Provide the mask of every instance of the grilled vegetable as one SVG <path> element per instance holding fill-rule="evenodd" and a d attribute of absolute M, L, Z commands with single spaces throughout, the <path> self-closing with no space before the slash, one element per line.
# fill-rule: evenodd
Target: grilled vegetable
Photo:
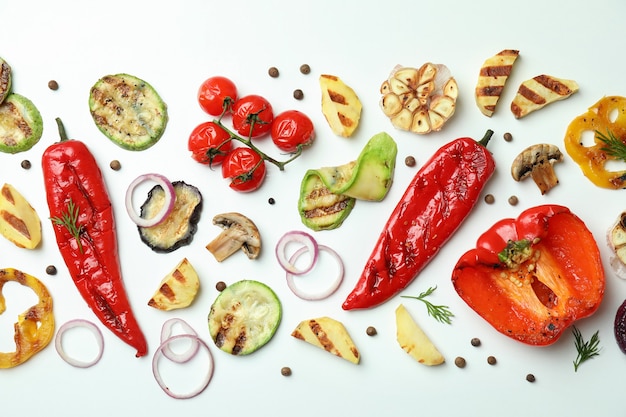
<path fill-rule="evenodd" d="M 497 54 L 487 59 L 481 67 L 475 91 L 475 97 L 476 103 L 480 111 L 485 115 L 489 117 L 493 115 L 506 83 L 511 73 L 514 64 L 519 55 L 519 50 L 502 50 Z"/>
<path fill-rule="evenodd" d="M 294 337 L 309 343 L 350 362 L 356 364 L 360 363 L 360 354 L 344 325 L 340 322 L 329 317 L 322 317 L 320 318 L 301 321 L 291 334 Z"/>
<path fill-rule="evenodd" d="M 53 303 L 51 295 L 45 285 L 35 277 L 17 270 L 9 268 L 0 270 L 0 314 L 5 311 L 6 307 L 5 299 L 2 293 L 4 285 L 8 282 L 15 282 L 28 287 L 35 293 L 39 301 L 17 317 L 18 321 L 14 324 L 15 332 L 14 338 L 16 347 L 15 352 L 0 352 L 0 368 L 12 368 L 25 362 L 48 345 L 54 336 L 55 324 L 53 312 Z"/>
<path fill-rule="evenodd" d="M 218 262 L 221 262 L 239 250 L 243 251 L 249 259 L 255 259 L 259 256 L 261 248 L 261 238 L 257 227 L 250 219 L 239 213 L 225 213 L 217 215 L 213 219 L 213 224 L 220 226 L 223 230 L 217 237 L 205 247 L 212 253 Z"/>
<path fill-rule="evenodd" d="M 167 311 L 175 309 L 185 308 L 193 302 L 198 292 L 200 285 L 198 274 L 186 257 L 161 281 L 158 289 L 149 301 L 148 305 L 154 308 Z"/>
<path fill-rule="evenodd" d="M 208 326 L 211 337 L 218 348 L 233 355 L 247 355 L 254 352 L 269 342 L 275 333 L 281 320 L 282 314 L 282 306 L 277 296 L 271 288 L 260 282 L 252 280 L 242 280 L 227 286 L 218 296 L 211 307 L 208 317 Z"/>
<path fill-rule="evenodd" d="M 392 72 L 388 79 L 383 82 L 380 88 L 382 96 L 380 105 L 385 115 L 389 117 L 394 127 L 419 134 L 426 134 L 432 131 L 439 131 L 450 117 L 454 114 L 456 101 L 458 94 L 458 86 L 446 65 L 426 63 L 419 68 L 403 67 L 398 66 Z"/>
<path fill-rule="evenodd" d="M 11 91 L 12 81 L 12 71 L 10 66 L 5 60 L 0 57 L 0 105 Z"/>
<path fill-rule="evenodd" d="M 596 186 L 609 189 L 619 189 L 626 188 L 626 170 L 620 168 L 622 163 L 626 161 L 626 97 L 618 96 L 608 96 L 602 98 L 592 106 L 584 113 L 578 116 L 569 124 L 564 141 L 566 150 L 569 155 L 580 167 L 584 175 Z M 583 140 L 585 134 L 593 134 L 593 144 Z"/>
<path fill-rule="evenodd" d="M 166 127 L 168 118 L 166 105 L 153 87 L 146 82 L 134 76 L 126 74 L 105 75 L 90 89 L 89 106 L 92 117 L 99 130 L 116 144 L 127 150 L 138 151 L 146 149 L 154 145 L 161 137 Z"/>
<path fill-rule="evenodd" d="M 613 271 L 620 279 L 626 279 L 626 212 L 622 212 L 614 223 L 609 229 L 607 233 L 607 242 L 611 251 L 610 264 Z"/>
<path fill-rule="evenodd" d="M 0 191 L 0 233 L 10 241 L 19 247 L 30 249 L 36 248 L 39 244 L 41 240 L 41 222 L 37 213 L 26 199 L 10 184 L 4 184 Z"/>
<path fill-rule="evenodd" d="M 396 324 L 396 332 L 397 340 L 402 349 L 418 362 L 425 365 L 430 366 L 439 365 L 445 362 L 444 357 L 402 304 L 395 310 Z"/>
<path fill-rule="evenodd" d="M 336 135 L 344 137 L 350 137 L 359 125 L 362 105 L 357 95 L 352 88 L 345 84 L 339 77 L 325 74 L 320 76 L 319 80 L 322 93 L 322 111 L 331 129 Z"/>
<path fill-rule="evenodd" d="M 572 80 L 562 79 L 547 75 L 540 75 L 525 81 L 519 86 L 518 91 L 511 104 L 511 110 L 515 118 L 519 119 L 556 101 L 565 99 L 577 92 L 579 88 L 577 83 Z"/>
<path fill-rule="evenodd" d="M 203 197 L 197 188 L 182 181 L 176 181 L 172 183 L 175 191 L 176 199 L 173 209 L 167 217 L 157 225 L 149 227 L 137 226 L 142 241 L 150 247 L 154 252 L 171 252 L 191 242 L 196 232 L 202 209 Z M 165 200 L 165 193 L 161 185 L 156 185 L 149 191 L 147 200 L 142 204 L 139 215 L 143 218 L 153 218 L 161 209 Z"/>
<path fill-rule="evenodd" d="M 350 213 L 355 205 L 356 199 L 345 195 L 337 194 L 332 193 L 326 186 L 318 174 L 313 175 L 309 172 L 303 179 L 300 190 L 300 198 L 298 202 L 298 209 L 300 214 L 301 220 L 305 226 L 315 231 L 335 229 L 340 226 Z"/>
<path fill-rule="evenodd" d="M 530 146 L 521 152 L 514 160 L 512 164 L 511 171 L 512 176 L 515 181 L 520 181 L 530 176 L 539 188 L 542 195 L 546 193 L 559 183 L 552 164 L 563 161 L 563 156 L 557 146 L 550 144 L 536 144 Z"/>
<path fill-rule="evenodd" d="M 29 150 L 39 141 L 43 133 L 43 121 L 40 112 L 32 102 L 25 97 L 15 93 L 10 93 L 0 105 L 0 151 L 12 154 Z"/>

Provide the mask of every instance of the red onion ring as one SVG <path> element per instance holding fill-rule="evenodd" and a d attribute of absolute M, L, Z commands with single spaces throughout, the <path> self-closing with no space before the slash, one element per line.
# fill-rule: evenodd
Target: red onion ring
<path fill-rule="evenodd" d="M 69 364 L 75 367 L 82 368 L 87 368 L 92 366 L 99 362 L 103 354 L 104 346 L 104 341 L 102 333 L 98 327 L 93 323 L 89 321 L 81 319 L 74 319 L 63 324 L 58 330 L 55 339 L 55 347 L 60 357 Z M 88 329 L 94 334 L 98 347 L 98 352 L 95 358 L 90 361 L 83 361 L 70 357 L 65 351 L 63 347 L 62 340 L 63 336 L 67 331 L 77 327 L 82 327 Z"/>
<path fill-rule="evenodd" d="M 191 340 L 193 341 L 186 351 L 182 353 L 176 353 L 170 348 L 169 343 L 164 346 L 162 350 L 162 354 L 171 361 L 177 363 L 184 363 L 188 361 L 196 355 L 200 347 L 199 342 Z M 186 334 L 192 335 L 198 337 L 196 332 L 185 320 L 178 318 L 173 318 L 168 320 L 163 324 L 161 334 L 161 343 L 172 337 L 172 329 L 177 323 L 181 326 Z"/>
<path fill-rule="evenodd" d="M 325 251 L 338 261 L 339 271 L 334 281 L 325 289 L 315 293 L 308 293 L 298 288 L 295 282 L 294 274 L 287 272 L 286 274 L 287 284 L 291 291 L 297 296 L 302 299 L 311 301 L 320 300 L 328 297 L 334 293 L 339 287 L 344 277 L 344 265 L 342 259 L 334 250 L 327 246 L 319 244 L 317 248 L 321 251 Z M 290 260 L 291 264 L 298 260 L 296 259 L 308 250 L 305 246 L 296 251 Z"/>
<path fill-rule="evenodd" d="M 180 334 L 171 337 L 162 342 L 155 352 L 152 362 L 152 368 L 153 374 L 158 384 L 165 393 L 171 397 L 177 399 L 187 399 L 195 397 L 204 391 L 208 385 L 213 375 L 214 365 L 213 357 L 207 344 L 200 338 L 192 334 Z M 196 344 L 203 347 L 207 351 L 209 362 L 207 372 L 203 380 L 196 389 L 184 394 L 179 394 L 175 393 L 167 386 L 160 373 L 158 364 L 164 348 L 171 343 L 177 340 L 183 339 L 184 337 L 192 340 Z"/>
<path fill-rule="evenodd" d="M 170 181 L 165 176 L 158 174 L 152 173 L 141 175 L 136 178 L 128 187 L 125 198 L 125 203 L 127 211 L 132 221 L 140 227 L 152 227 L 162 222 L 171 212 L 174 206 L 176 197 L 174 188 Z M 164 191 L 165 197 L 164 203 L 162 208 L 154 217 L 147 219 L 141 217 L 134 208 L 132 199 L 135 188 L 139 185 L 147 181 L 152 181 L 161 186 Z"/>
<path fill-rule="evenodd" d="M 295 275 L 300 275 L 305 274 L 311 270 L 317 261 L 318 251 L 318 245 L 315 239 L 308 233 L 300 231 L 291 231 L 284 234 L 279 240 L 275 249 L 276 256 L 281 267 L 288 273 Z M 299 269 L 294 265 L 295 259 L 298 257 L 287 258 L 286 251 L 286 246 L 292 242 L 300 243 L 304 245 L 301 249 L 311 253 L 311 262 L 306 267 Z M 301 254 L 305 252 L 300 252 Z"/>

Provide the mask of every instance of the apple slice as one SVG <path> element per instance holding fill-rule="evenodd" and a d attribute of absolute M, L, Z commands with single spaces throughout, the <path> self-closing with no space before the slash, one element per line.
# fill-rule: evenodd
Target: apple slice
<path fill-rule="evenodd" d="M 148 305 L 157 309 L 166 311 L 183 308 L 189 306 L 194 300 L 199 289 L 200 284 L 198 275 L 188 259 L 184 258 L 161 282 L 157 290 L 149 301 Z"/>
<path fill-rule="evenodd" d="M 418 362 L 428 366 L 439 365 L 444 363 L 445 359 L 421 328 L 415 321 L 405 307 L 401 304 L 396 310 L 397 341 L 404 351 L 405 351 Z"/>
<path fill-rule="evenodd" d="M 304 320 L 298 325 L 291 335 L 296 338 L 307 342 L 337 356 L 356 364 L 360 363 L 360 355 L 358 350 L 347 331 L 342 323 L 334 319 L 327 317 L 322 317 L 316 319 Z"/>
<path fill-rule="evenodd" d="M 41 240 L 41 222 L 37 213 L 26 199 L 10 184 L 4 184 L 0 191 L 0 234 L 19 247 L 30 249 L 36 248 L 39 244 Z"/>

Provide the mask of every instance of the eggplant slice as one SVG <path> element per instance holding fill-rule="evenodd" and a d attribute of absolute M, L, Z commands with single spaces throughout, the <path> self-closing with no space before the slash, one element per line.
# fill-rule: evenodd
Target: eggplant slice
<path fill-rule="evenodd" d="M 182 246 L 190 244 L 197 229 L 197 225 L 200 219 L 203 199 L 199 189 L 182 181 L 176 181 L 172 183 L 175 191 L 176 198 L 172 212 L 159 224 L 149 227 L 137 226 L 142 241 L 154 251 L 162 253 L 172 252 Z M 150 218 L 157 214 L 164 203 L 165 193 L 161 185 L 156 185 L 149 191 L 147 200 L 142 205 L 140 209 L 140 216 L 144 218 Z"/>

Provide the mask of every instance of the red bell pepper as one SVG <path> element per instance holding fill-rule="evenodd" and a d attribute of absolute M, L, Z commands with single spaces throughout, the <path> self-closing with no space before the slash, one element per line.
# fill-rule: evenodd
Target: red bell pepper
<path fill-rule="evenodd" d="M 117 240 L 113 210 L 102 174 L 93 155 L 82 141 L 68 140 L 60 120 L 57 119 L 61 136 L 61 141 L 48 147 L 42 157 L 42 164 L 47 200 L 58 246 L 72 278 L 80 293 L 101 322 L 122 340 L 137 350 L 136 357 L 144 356 L 147 352 L 147 342 L 134 316 L 123 284 L 117 246 Z"/>
<path fill-rule="evenodd" d="M 495 161 L 486 146 L 493 133 L 490 129 L 480 142 L 467 137 L 454 140 L 440 148 L 418 171 L 392 213 L 380 236 L 356 286 L 348 296 L 341 307 L 345 310 L 371 308 L 386 301 L 410 284 L 426 265 L 439 251 L 466 218 L 476 203 L 485 185 L 495 170 Z"/>
<path fill-rule="evenodd" d="M 476 248 L 468 251 L 459 259 L 452 273 L 452 282 L 458 294 L 471 308 L 500 332 L 512 338 L 531 345 L 547 345 L 556 341 L 565 329 L 575 321 L 589 316 L 595 312 L 602 301 L 605 288 L 605 274 L 596 241 L 582 220 L 565 207 L 556 205 L 543 205 L 524 210 L 517 219 L 503 219 L 494 225 L 478 239 Z"/>

